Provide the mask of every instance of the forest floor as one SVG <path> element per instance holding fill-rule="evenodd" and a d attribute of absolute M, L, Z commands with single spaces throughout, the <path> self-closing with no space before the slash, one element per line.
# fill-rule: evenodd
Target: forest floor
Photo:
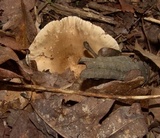
<path fill-rule="evenodd" d="M 150 0 L 146 1 L 136 0 L 40 0 L 13 0 L 0 0 L 0 138 L 78 138 L 106 138 L 110 137 L 119 138 L 160 138 L 160 133 L 160 56 L 160 0 Z"/>

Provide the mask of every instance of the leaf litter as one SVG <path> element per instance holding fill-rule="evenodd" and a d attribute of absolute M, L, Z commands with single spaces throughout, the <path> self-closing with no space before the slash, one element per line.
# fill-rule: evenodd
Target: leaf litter
<path fill-rule="evenodd" d="M 129 138 L 136 137 L 159 137 L 160 133 L 159 126 L 159 100 L 160 96 L 159 91 L 159 70 L 160 66 L 159 53 L 159 31 L 158 26 L 153 19 L 159 19 L 159 1 L 128 1 L 124 0 L 114 1 L 76 1 L 42 1 L 18 0 L 11 5 L 11 0 L 1 0 L 0 5 L 0 76 L 0 113 L 1 119 L 0 124 L 0 133 L 1 137 L 48 137 L 66 137 L 100 138 L 115 137 L 113 138 L 125 137 Z M 88 42 L 90 49 L 84 47 L 84 42 Z M 114 55 L 115 50 L 118 50 L 122 54 Z M 82 63 L 82 59 L 87 60 L 86 66 Z M 81 74 L 87 70 L 85 77 Z M 46 30 L 49 24 L 52 29 Z M 65 26 L 64 20 L 69 24 Z M 89 29 L 85 27 L 89 24 Z M 70 20 L 74 19 L 74 23 Z M 116 74 L 112 73 L 116 70 Z M 89 77 L 91 73 L 93 77 Z M 56 28 L 60 26 L 60 29 Z"/>

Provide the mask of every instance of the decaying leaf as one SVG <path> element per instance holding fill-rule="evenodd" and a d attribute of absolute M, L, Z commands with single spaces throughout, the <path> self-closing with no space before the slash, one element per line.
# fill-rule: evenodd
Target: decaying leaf
<path fill-rule="evenodd" d="M 5 62 L 10 59 L 15 60 L 13 61 L 18 61 L 19 59 L 15 52 L 11 49 L 7 47 L 0 46 L 0 64 L 1 64 Z"/>
<path fill-rule="evenodd" d="M 89 88 L 87 91 L 97 92 L 99 93 L 103 93 L 117 95 L 135 95 L 135 94 L 131 92 L 136 88 L 140 86 L 144 83 L 144 78 L 142 77 L 138 77 L 134 79 L 129 81 L 113 81 L 106 83 L 100 84 L 100 85 Z M 144 94 L 146 94 L 145 92 Z"/>
<path fill-rule="evenodd" d="M 74 99 L 68 99 L 68 101 L 71 101 L 71 105 L 70 103 L 64 100 L 63 96 L 59 96 L 53 95 L 55 96 L 50 97 L 50 99 L 43 99 L 35 100 L 32 104 L 34 108 L 36 114 L 46 122 L 51 128 L 57 132 L 62 136 L 67 138 L 71 137 L 88 138 L 94 138 L 98 128 L 100 127 L 99 122 L 103 117 L 110 109 L 114 101 L 115 100 L 105 99 L 100 99 L 85 97 L 81 97 L 79 101 L 74 102 Z"/>
<path fill-rule="evenodd" d="M 13 17 L 14 19 L 18 14 L 22 14 L 20 12 L 21 8 L 20 10 L 21 4 L 21 0 L 14 0 L 14 4 L 12 0 L 1 0 L 0 2 L 1 8 L 4 12 L 3 13 L 1 17 L 0 15 L 0 21 L 1 19 L 2 23 L 5 23 L 10 20 L 10 22 L 12 22 L 11 26 L 16 25 L 18 24 L 13 24 L 18 22 L 14 22 L 14 21 Z M 35 0 L 24 0 L 24 2 L 26 6 L 27 11 L 31 10 L 33 7 L 35 3 Z M 9 29 L 8 27 L 7 29 Z M 11 27 L 10 29 L 12 29 Z"/>
<path fill-rule="evenodd" d="M 51 127 L 46 124 L 48 123 L 45 123 L 43 119 L 36 114 L 35 113 L 31 113 L 29 116 L 30 120 L 33 122 L 37 129 L 41 131 L 43 134 L 44 136 L 45 134 L 46 138 L 50 138 L 57 137 L 58 138 L 58 133 L 55 132 L 57 131 L 54 131 Z"/>
<path fill-rule="evenodd" d="M 37 85 L 38 85 L 45 87 L 49 87 L 47 88 L 52 87 L 61 88 L 65 88 L 73 83 L 75 79 L 74 76 L 73 72 L 71 72 L 68 68 L 66 71 L 61 74 L 46 72 L 35 71 L 32 75 L 31 77 L 32 81 L 33 82 Z"/>
<path fill-rule="evenodd" d="M 12 36 L 8 36 L 7 34 L 4 33 L 6 32 L 0 31 L 0 44 L 10 48 L 14 50 L 20 50 L 21 49 L 21 45 L 18 43 L 16 41 Z"/>
<path fill-rule="evenodd" d="M 31 15 L 29 9 L 30 11 L 33 7 L 35 3 L 35 1 L 33 0 L 27 0 L 25 1 L 21 0 L 17 0 L 13 2 L 12 0 L 2 0 L 0 3 L 2 11 L 3 9 L 4 11 L 2 15 L 2 19 L 1 20 L 4 25 L 3 24 L 2 30 L 12 30 L 12 32 L 14 32 L 16 40 L 16 42 L 20 44 L 22 50 L 23 49 L 27 49 L 29 45 L 34 39 L 34 38 L 36 35 L 37 34 L 36 29 L 34 24 L 33 19 Z"/>
<path fill-rule="evenodd" d="M 123 13 L 124 12 L 130 12 L 134 13 L 134 11 L 133 6 L 127 3 L 126 0 L 119 0 L 119 1 L 121 5 Z"/>
<path fill-rule="evenodd" d="M 143 50 L 138 43 L 137 41 L 135 44 L 135 50 L 139 51 L 143 56 L 151 60 L 152 61 L 160 68 L 160 57 L 157 56 L 153 54 L 148 52 L 148 51 Z"/>
<path fill-rule="evenodd" d="M 149 109 L 151 113 L 152 111 L 152 113 L 154 116 L 155 120 L 156 120 L 160 121 L 160 99 L 150 99 L 149 103 L 150 107 L 149 105 L 150 109 Z M 153 88 L 151 94 L 154 95 L 159 95 L 160 93 L 160 88 L 159 87 L 157 88 Z"/>
<path fill-rule="evenodd" d="M 12 60 L 17 62 L 19 59 L 15 52 L 11 49 L 7 47 L 0 46 L 0 65 L 1 65 L 9 60 Z M 15 78 L 22 78 L 22 77 L 21 75 L 16 73 L 12 71 L 11 71 L 9 66 L 6 66 L 9 68 L 3 68 L 3 66 L 1 66 L 0 69 L 0 79 Z"/>
<path fill-rule="evenodd" d="M 10 128 L 5 125 L 3 120 L 1 118 L 0 123 L 0 137 L 7 137 L 9 134 Z"/>
<path fill-rule="evenodd" d="M 147 125 L 145 121 L 144 115 L 143 115 L 139 104 L 137 103 L 133 103 L 131 107 L 121 107 L 112 113 L 111 114 L 111 115 L 102 122 L 102 125 L 98 132 L 97 136 L 96 137 L 100 138 L 104 138 L 108 137 L 113 138 L 130 138 L 137 137 L 141 138 L 146 134 L 148 130 Z"/>
<path fill-rule="evenodd" d="M 149 128 L 149 131 L 148 136 L 152 138 L 152 137 L 155 138 L 159 138 L 160 134 L 160 129 L 159 125 L 160 127 L 160 122 L 155 119 L 154 121 L 152 120 L 153 121 L 149 120 L 151 121 L 151 125 L 150 123 L 148 130 Z"/>
<path fill-rule="evenodd" d="M 146 31 L 147 37 L 150 42 L 154 44 L 159 44 L 160 40 L 160 29 L 158 25 L 151 25 L 149 29 L 147 30 Z M 154 35 L 153 36 L 153 34 L 154 34 Z M 154 47 L 153 46 L 153 48 L 154 48 Z"/>
<path fill-rule="evenodd" d="M 0 80 L 4 79 L 17 78 L 22 78 L 22 76 L 15 73 L 11 71 L 6 69 L 0 68 Z"/>
<path fill-rule="evenodd" d="M 29 117 L 29 112 L 28 112 L 24 110 L 14 111 L 16 110 L 11 110 L 11 112 L 7 120 L 8 123 L 10 127 L 14 127 L 13 128 L 10 134 L 10 138 L 24 137 L 25 138 L 38 137 L 42 137 L 43 135 L 43 133 L 36 128 L 30 120 Z"/>
<path fill-rule="evenodd" d="M 33 73 L 32 72 L 27 65 L 26 67 L 24 61 L 19 60 L 19 57 L 17 55 L 11 48 L 3 46 L 0 46 L 0 73 L 1 71 L 0 76 L 1 80 L 3 77 L 3 79 L 8 78 L 22 78 L 22 76 L 28 80 L 30 79 L 29 74 Z"/>
<path fill-rule="evenodd" d="M 79 75 L 83 68 L 84 70 L 84 66 L 80 65 L 78 65 L 78 61 L 82 56 L 86 56 L 87 52 L 83 46 L 83 42 L 86 41 L 90 44 L 93 50 L 97 53 L 100 48 L 105 47 L 109 47 L 115 49 L 120 50 L 120 48 L 115 40 L 110 35 L 106 34 L 105 33 L 100 27 L 96 26 L 91 23 L 87 21 L 85 21 L 77 17 L 73 17 L 71 16 L 69 17 L 63 18 L 62 20 L 58 21 L 53 21 L 47 24 L 39 33 L 36 37 L 34 41 L 31 45 L 29 49 L 30 49 L 30 59 L 36 60 L 38 67 L 39 71 L 48 70 L 48 69 L 52 72 L 62 73 L 63 72 L 68 68 L 69 68 L 73 71 L 74 71 L 75 76 L 79 76 Z"/>
<path fill-rule="evenodd" d="M 145 95 L 150 94 L 151 90 L 151 89 L 142 85 L 144 82 L 144 78 L 142 77 L 138 77 L 134 79 L 129 81 L 119 81 L 115 80 L 105 83 L 101 84 L 97 86 L 94 86 L 86 90 L 87 91 L 98 93 L 104 93 L 108 95 L 117 95 L 132 96 Z M 146 100 L 139 100 L 141 101 L 136 101 L 139 102 L 141 105 L 141 107 L 146 108 L 148 108 L 148 101 Z M 118 100 L 119 102 L 131 105 L 131 104 L 135 102 L 135 100 L 131 100 L 127 99 L 129 100 Z"/>
<path fill-rule="evenodd" d="M 32 104 L 34 108 L 35 112 L 41 119 L 38 120 L 32 116 L 32 122 L 38 123 L 37 121 L 42 125 L 43 121 L 59 134 L 64 137 L 75 137 L 79 136 L 81 138 L 99 138 L 114 137 L 118 138 L 119 137 L 123 137 L 132 138 L 133 136 L 138 137 L 143 137 L 147 132 L 147 127 L 144 116 L 141 111 L 140 104 L 135 103 L 130 107 L 121 107 L 112 113 L 106 118 L 104 117 L 110 109 L 111 105 L 113 104 L 113 100 L 108 100 L 91 98 L 87 98 L 82 96 L 75 101 L 70 96 L 71 100 L 67 98 L 67 102 L 63 96 L 57 96 L 55 95 L 46 100 L 44 99 L 35 100 Z"/>

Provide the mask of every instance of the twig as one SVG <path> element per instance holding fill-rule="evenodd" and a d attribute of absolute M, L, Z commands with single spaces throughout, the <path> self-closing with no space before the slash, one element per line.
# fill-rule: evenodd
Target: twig
<path fill-rule="evenodd" d="M 144 20 L 154 23 L 159 24 L 160 26 L 160 20 L 150 17 L 144 17 Z"/>
<path fill-rule="evenodd" d="M 59 93 L 66 94 L 70 94 L 74 95 L 72 94 L 78 95 L 92 97 L 103 98 L 114 99 L 129 100 L 140 100 L 153 99 L 160 98 L 160 95 L 153 95 L 137 96 L 126 96 L 114 95 L 110 95 L 98 93 L 91 92 L 77 91 L 64 89 L 50 88 L 46 88 L 41 86 L 35 85 L 14 85 L 14 87 L 20 87 L 32 90 L 35 90 L 35 92 L 44 92 L 42 91 L 48 92 Z"/>

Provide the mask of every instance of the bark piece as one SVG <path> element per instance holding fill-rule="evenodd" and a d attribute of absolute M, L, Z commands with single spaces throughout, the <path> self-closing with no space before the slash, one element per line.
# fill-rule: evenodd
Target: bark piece
<path fill-rule="evenodd" d="M 149 68 L 146 63 L 145 63 L 141 61 L 137 62 L 130 58 L 131 57 L 121 56 L 114 56 L 112 57 L 105 57 L 89 58 L 85 58 L 85 57 L 80 59 L 80 63 L 84 63 L 86 65 L 86 69 L 82 71 L 80 76 L 85 79 L 89 78 L 98 79 L 106 79 L 123 80 L 130 80 L 139 76 L 143 76 L 147 82 L 149 75 Z"/>

